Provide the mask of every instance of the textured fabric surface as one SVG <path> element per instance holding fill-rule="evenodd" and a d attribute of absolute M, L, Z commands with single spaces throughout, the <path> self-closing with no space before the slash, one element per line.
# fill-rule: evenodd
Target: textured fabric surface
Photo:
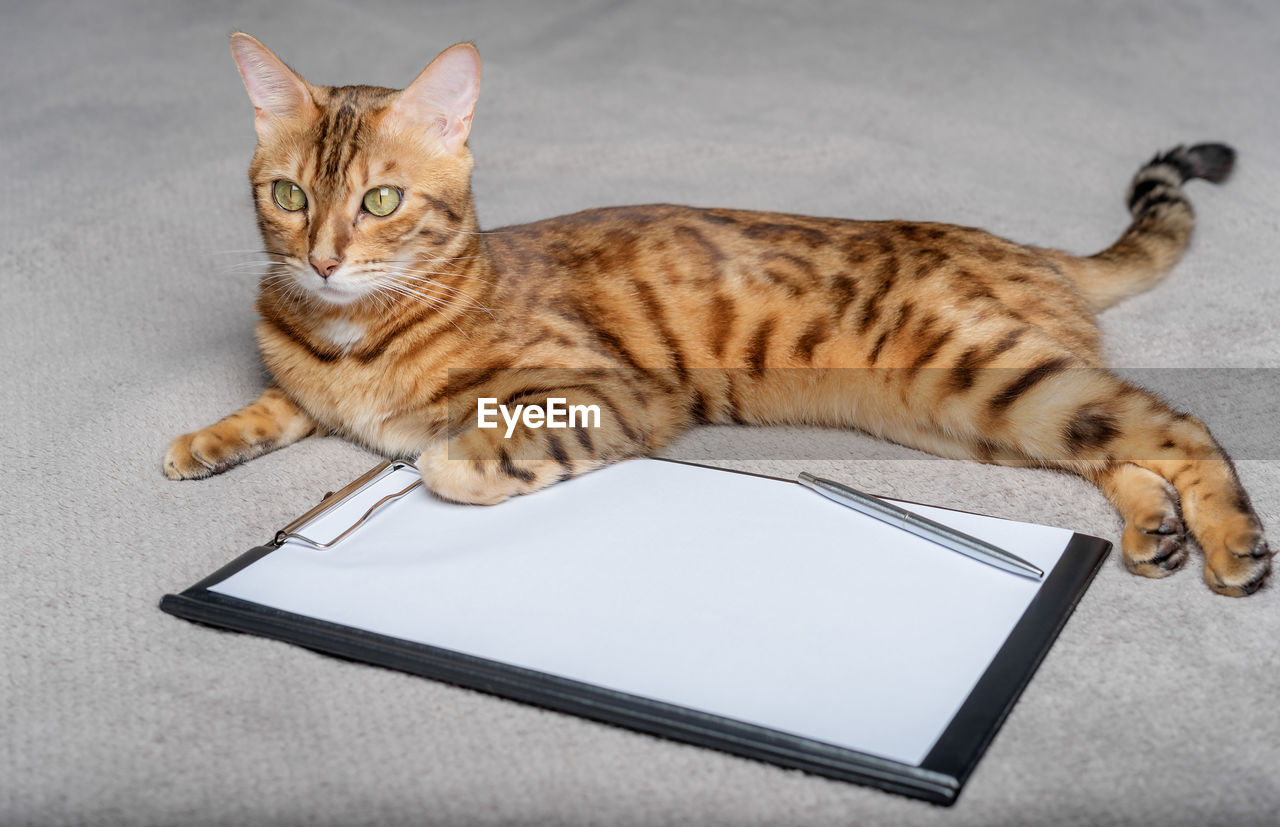
<path fill-rule="evenodd" d="M 1104 2 L 697 3 L 136 2 L 9 3 L 0 14 L 0 155 L 6 187 L 0 206 L 0 339 L 3 343 L 0 624 L 0 824 L 197 824 L 1272 824 L 1280 822 L 1280 596 L 1273 585 L 1245 601 L 1214 596 L 1199 581 L 1199 560 L 1164 582 L 1137 580 L 1112 555 L 954 807 L 945 809 L 174 619 L 156 601 L 214 570 L 377 460 L 338 439 L 311 440 L 204 482 L 170 483 L 159 461 L 173 435 L 208 424 L 255 397 L 265 381 L 252 342 L 253 253 L 259 245 L 244 175 L 254 141 L 250 107 L 229 55 L 225 36 L 236 27 L 258 36 L 313 82 L 403 85 L 450 42 L 474 39 L 487 63 L 473 137 L 479 212 L 487 228 L 607 204 L 665 201 L 869 218 L 923 218 L 978 225 L 1014 239 L 1090 252 L 1108 244 L 1127 222 L 1121 197 L 1128 179 L 1153 152 L 1182 141 L 1227 140 L 1241 152 L 1234 181 L 1187 188 L 1201 218 L 1191 252 L 1165 284 L 1104 314 L 1108 357 L 1164 394 L 1210 414 L 1274 538 L 1280 541 L 1280 466 L 1262 386 L 1277 368 L 1280 153 L 1280 7 L 1274 3 Z M 1070 527 L 1118 541 L 1120 524 L 1099 492 L 1069 475 L 936 460 L 853 432 L 710 428 L 690 434 L 671 454 L 773 473 L 822 472 L 888 495 Z M 1243 451 L 1230 431 L 1240 410 L 1264 423 Z M 1210 368 L 1211 389 L 1170 368 Z"/>

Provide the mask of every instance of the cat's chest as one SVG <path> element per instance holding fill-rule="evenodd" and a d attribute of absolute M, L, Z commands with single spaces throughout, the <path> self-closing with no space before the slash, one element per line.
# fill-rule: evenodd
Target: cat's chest
<path fill-rule="evenodd" d="M 316 337 L 328 347 L 340 353 L 345 354 L 349 352 L 363 341 L 368 331 L 366 324 L 343 318 L 336 318 L 324 322 L 318 325 L 315 332 Z"/>
<path fill-rule="evenodd" d="M 366 359 L 349 346 L 359 343 L 361 333 L 353 325 L 340 323 L 318 328 L 316 339 L 327 333 L 333 349 L 322 350 L 293 338 L 265 322 L 258 329 L 258 341 L 264 364 L 279 386 L 318 422 L 333 430 L 390 455 L 411 455 L 429 444 L 443 427 L 447 407 L 443 401 L 437 406 L 425 405 L 416 390 L 434 384 L 429 376 L 390 374 L 388 362 L 381 358 Z M 345 341 L 348 346 L 338 348 L 338 341 Z"/>

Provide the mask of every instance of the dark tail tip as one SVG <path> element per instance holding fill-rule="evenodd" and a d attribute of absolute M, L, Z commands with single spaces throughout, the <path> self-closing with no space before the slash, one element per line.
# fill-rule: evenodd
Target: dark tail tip
<path fill-rule="evenodd" d="M 1188 147 L 1180 145 L 1157 155 L 1140 171 L 1139 176 L 1147 170 L 1156 167 L 1163 167 L 1175 169 L 1183 182 L 1198 178 L 1221 184 L 1230 175 L 1235 163 L 1236 153 L 1231 147 L 1220 143 L 1204 143 Z"/>
<path fill-rule="evenodd" d="M 1221 183 L 1229 177 L 1235 164 L 1236 154 L 1232 147 L 1219 143 L 1203 143 L 1190 146 L 1180 145 L 1158 154 L 1139 170 L 1130 184 L 1127 197 L 1128 208 L 1136 216 L 1157 204 L 1186 200 L 1180 185 L 1191 179 L 1204 179 L 1214 183 Z"/>
<path fill-rule="evenodd" d="M 1219 143 L 1205 143 L 1195 145 L 1185 150 L 1187 165 L 1185 172 L 1187 178 L 1201 178 L 1216 183 L 1221 183 L 1229 177 L 1234 167 L 1237 153 L 1230 146 Z"/>

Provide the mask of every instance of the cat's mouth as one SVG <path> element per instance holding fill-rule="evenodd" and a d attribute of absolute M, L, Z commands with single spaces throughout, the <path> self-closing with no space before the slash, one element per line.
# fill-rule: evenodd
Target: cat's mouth
<path fill-rule="evenodd" d="M 357 284 L 351 284 L 350 274 L 344 273 L 340 268 L 325 278 L 310 270 L 300 267 L 292 267 L 292 274 L 297 284 L 311 297 L 323 303 L 333 305 L 345 305 L 353 303 L 363 297 L 368 291 Z"/>

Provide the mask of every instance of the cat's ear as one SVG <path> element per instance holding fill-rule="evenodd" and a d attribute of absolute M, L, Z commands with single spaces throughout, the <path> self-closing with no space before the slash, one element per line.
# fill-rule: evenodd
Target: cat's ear
<path fill-rule="evenodd" d="M 260 138 L 267 138 L 281 121 L 302 120 L 309 118 L 316 110 L 306 82 L 256 39 L 242 32 L 234 32 L 230 39 L 231 50 L 255 110 L 255 128 Z"/>
<path fill-rule="evenodd" d="M 388 114 L 393 124 L 415 130 L 429 130 L 437 134 L 447 151 L 454 154 L 461 152 L 468 137 L 480 84 L 481 64 L 478 52 L 472 43 L 459 43 L 440 53 L 431 63 L 400 95 Z"/>

